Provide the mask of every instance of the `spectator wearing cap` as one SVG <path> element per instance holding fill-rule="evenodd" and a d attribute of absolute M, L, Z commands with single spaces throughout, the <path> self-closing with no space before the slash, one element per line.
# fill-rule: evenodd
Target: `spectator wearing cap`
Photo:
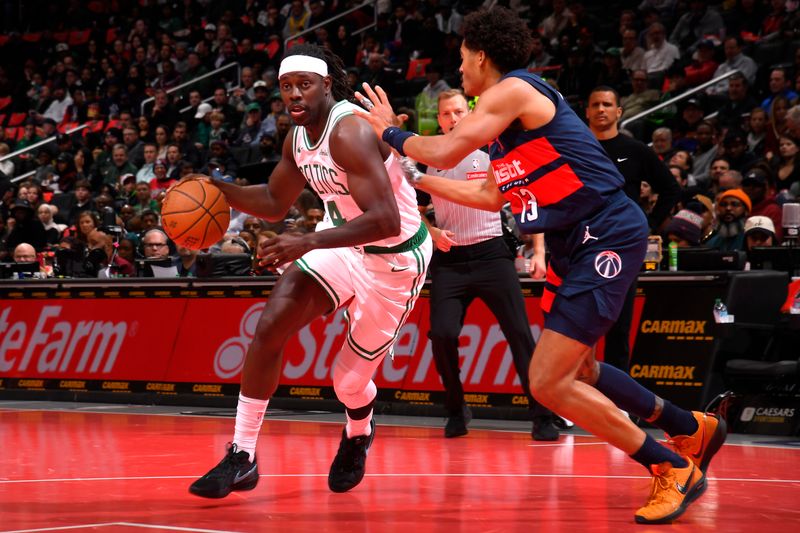
<path fill-rule="evenodd" d="M 683 209 L 674 215 L 665 228 L 665 232 L 668 242 L 675 242 L 680 247 L 688 247 L 697 246 L 701 243 L 703 219 L 702 216 L 688 209 Z"/>
<path fill-rule="evenodd" d="M 736 36 L 730 36 L 725 38 L 724 43 L 724 51 L 726 59 L 714 72 L 713 79 L 735 70 L 740 71 L 744 76 L 751 87 L 755 83 L 758 67 L 754 60 L 742 53 L 741 42 L 740 38 Z M 724 96 L 728 90 L 729 79 L 725 79 L 715 84 L 707 89 L 707 93 L 716 96 Z"/>
<path fill-rule="evenodd" d="M 702 102 L 699 98 L 694 96 L 685 100 L 681 108 L 680 115 L 673 128 L 674 138 L 674 147 L 681 148 L 692 152 L 697 148 L 696 129 L 703 120 L 705 114 Z"/>
<path fill-rule="evenodd" d="M 262 121 L 261 106 L 254 102 L 247 105 L 245 109 L 246 113 L 244 122 L 237 137 L 232 144 L 235 146 L 257 146 L 260 134 Z"/>
<path fill-rule="evenodd" d="M 235 159 L 232 155 L 227 144 L 221 141 L 212 141 L 209 148 L 209 161 L 213 159 L 222 162 L 225 170 L 228 175 L 235 177 L 238 169 L 238 165 Z M 210 172 L 203 172 L 207 174 Z"/>
<path fill-rule="evenodd" d="M 752 208 L 751 200 L 742 189 L 730 189 L 720 193 L 716 201 L 717 224 L 714 234 L 706 243 L 708 247 L 714 248 L 724 251 L 744 250 L 744 223 Z"/>
<path fill-rule="evenodd" d="M 74 156 L 67 152 L 61 152 L 56 158 L 53 178 L 49 188 L 55 193 L 64 193 L 71 192 L 75 182 L 78 178 L 74 162 Z"/>
<path fill-rule="evenodd" d="M 756 156 L 748 150 L 747 137 L 743 130 L 733 129 L 726 133 L 723 143 L 723 152 L 729 163 L 731 169 L 744 173 L 757 161 Z"/>
<path fill-rule="evenodd" d="M 782 95 L 793 102 L 799 95 L 791 89 L 791 82 L 786 67 L 776 67 L 771 70 L 769 80 L 769 95 L 761 102 L 761 106 L 765 111 L 769 110 L 773 99 L 778 95 Z"/>
<path fill-rule="evenodd" d="M 135 197 L 136 176 L 131 173 L 127 173 L 120 176 L 119 183 L 117 187 L 118 193 L 117 197 L 114 201 L 115 211 L 119 212 L 119 210 L 123 205 L 127 205 L 132 203 Z"/>
<path fill-rule="evenodd" d="M 66 213 L 65 222 L 71 226 L 77 224 L 78 215 L 84 211 L 95 211 L 95 205 L 92 198 L 90 181 L 86 179 L 79 178 L 74 184 L 73 193 L 63 207 L 62 211 Z"/>
<path fill-rule="evenodd" d="M 204 102 L 198 108 L 194 116 L 196 126 L 194 132 L 193 139 L 195 144 L 203 149 L 208 147 L 211 129 L 210 120 L 213 109 L 211 105 Z"/>
<path fill-rule="evenodd" d="M 10 212 L 11 218 L 9 222 L 11 229 L 6 241 L 7 249 L 15 249 L 20 243 L 27 243 L 33 246 L 37 252 L 42 251 L 47 244 L 47 238 L 45 229 L 28 200 L 24 199 L 18 198 L 11 207 Z"/>
<path fill-rule="evenodd" d="M 776 227 L 771 218 L 764 216 L 751 216 L 745 221 L 744 230 L 746 242 L 746 251 L 750 252 L 753 247 L 769 247 L 778 245 L 778 240 L 776 236 Z"/>
<path fill-rule="evenodd" d="M 269 106 L 271 94 L 266 82 L 263 80 L 259 80 L 254 83 L 252 89 L 253 97 L 248 102 L 244 102 L 242 109 L 248 104 L 252 102 L 256 102 L 261 106 L 263 115 L 269 113 Z"/>
<path fill-rule="evenodd" d="M 261 126 L 259 139 L 264 136 L 275 136 L 277 129 L 277 118 L 281 115 L 286 114 L 286 108 L 279 90 L 276 89 L 270 96 L 269 101 L 269 112 L 262 121 Z"/>
<path fill-rule="evenodd" d="M 777 204 L 774 194 L 769 194 L 771 182 L 771 177 L 766 170 L 759 167 L 753 167 L 744 176 L 742 183 L 742 188 L 752 202 L 752 208 L 750 212 L 751 217 L 767 217 L 773 222 L 773 231 L 779 242 L 782 238 L 781 230 L 782 228 L 782 208 Z"/>
<path fill-rule="evenodd" d="M 685 80 L 687 87 L 694 87 L 710 80 L 719 64 L 714 58 L 715 47 L 714 42 L 708 39 L 704 39 L 697 44 L 697 48 L 692 57 L 692 61 L 689 65 L 685 66 L 684 71 L 686 76 Z"/>

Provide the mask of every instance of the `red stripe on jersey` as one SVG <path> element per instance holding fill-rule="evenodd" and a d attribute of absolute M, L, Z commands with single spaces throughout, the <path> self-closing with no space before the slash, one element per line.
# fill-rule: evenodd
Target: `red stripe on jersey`
<path fill-rule="evenodd" d="M 496 182 L 499 186 L 508 181 L 531 174 L 541 167 L 558 159 L 561 155 L 546 138 L 540 137 L 521 145 L 510 152 L 504 157 L 491 162 Z"/>
<path fill-rule="evenodd" d="M 548 313 L 550 312 L 556 295 L 545 287 L 543 291 L 541 300 L 540 305 L 543 312 Z"/>
<path fill-rule="evenodd" d="M 532 192 L 540 206 L 545 206 L 557 203 L 579 189 L 583 187 L 583 183 L 567 163 L 550 172 L 542 176 L 526 187 Z"/>
<path fill-rule="evenodd" d="M 562 278 L 555 274 L 550 265 L 549 264 L 546 273 L 546 282 L 547 282 L 556 287 L 559 287 L 562 283 Z"/>

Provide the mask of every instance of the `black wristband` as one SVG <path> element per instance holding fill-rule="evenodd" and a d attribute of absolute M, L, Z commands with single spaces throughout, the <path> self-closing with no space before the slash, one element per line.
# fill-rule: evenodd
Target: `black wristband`
<path fill-rule="evenodd" d="M 392 126 L 385 129 L 382 134 L 382 140 L 388 144 L 398 152 L 402 156 L 406 155 L 403 149 L 404 142 L 410 137 L 414 136 L 416 134 L 406 131 L 404 131 L 397 127 Z"/>

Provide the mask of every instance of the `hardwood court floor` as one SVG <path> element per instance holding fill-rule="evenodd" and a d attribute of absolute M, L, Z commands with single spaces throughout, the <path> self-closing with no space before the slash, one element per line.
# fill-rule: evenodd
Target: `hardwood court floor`
<path fill-rule="evenodd" d="M 444 440 L 440 420 L 377 416 L 377 431 L 363 483 L 345 495 L 328 491 L 326 476 L 341 435 L 341 414 L 314 417 L 299 413 L 287 419 L 266 418 L 259 445 L 260 484 L 252 492 L 234 493 L 222 500 L 205 500 L 187 493 L 188 485 L 221 459 L 226 442 L 232 437 L 233 418 L 182 415 L 177 407 L 170 414 L 145 414 L 149 409 L 89 404 L 65 404 L 45 409 L 33 402 L 0 402 L 0 531 L 234 531 L 458 533 L 462 532 L 715 531 L 800 531 L 800 447 L 789 439 L 732 436 L 710 466 L 708 491 L 675 524 L 667 526 L 637 526 L 632 515 L 648 496 L 649 480 L 644 469 L 608 445 L 576 431 L 555 443 L 532 442 L 527 427 L 516 424 L 517 431 L 476 428 L 482 421 L 474 421 L 468 436 Z"/>

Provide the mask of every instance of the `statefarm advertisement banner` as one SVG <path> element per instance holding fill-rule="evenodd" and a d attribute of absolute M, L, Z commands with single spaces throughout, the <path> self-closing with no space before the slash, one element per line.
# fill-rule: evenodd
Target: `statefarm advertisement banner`
<path fill-rule="evenodd" d="M 206 383 L 238 383 L 246 351 L 253 338 L 266 301 L 255 298 L 202 298 L 17 300 L 0 303 L 0 376 L 10 378 L 127 380 Z M 517 394 L 520 388 L 506 341 L 496 320 L 482 302 L 476 301 L 468 310 L 461 337 L 462 377 L 466 391 Z M 346 320 L 341 310 L 314 321 L 289 340 L 284 353 L 281 385 L 331 386 L 332 363 L 345 337 Z M 376 373 L 378 387 L 411 390 L 441 390 L 428 337 L 429 299 L 420 298 L 398 337 L 392 358 L 386 357 Z M 534 339 L 539 337 L 544 322 L 537 297 L 526 297 L 525 301 Z M 639 322 L 641 305 L 637 305 L 633 332 Z"/>

